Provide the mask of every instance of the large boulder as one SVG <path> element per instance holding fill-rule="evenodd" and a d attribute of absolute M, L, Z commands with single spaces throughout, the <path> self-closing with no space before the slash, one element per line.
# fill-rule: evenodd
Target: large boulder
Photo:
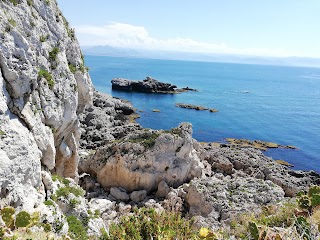
<path fill-rule="evenodd" d="M 195 140 L 191 138 L 192 128 L 191 124 L 183 123 L 179 127 L 169 131 L 140 130 L 130 134 L 120 141 L 116 141 L 98 149 L 93 157 L 81 161 L 80 166 L 82 170 L 96 176 L 98 182 L 105 187 L 121 187 L 130 192 L 138 190 L 145 190 L 149 192 L 157 190 L 159 183 L 164 180 L 169 186 L 178 186 L 196 177 L 201 177 L 202 173 L 202 165 L 194 148 Z"/>

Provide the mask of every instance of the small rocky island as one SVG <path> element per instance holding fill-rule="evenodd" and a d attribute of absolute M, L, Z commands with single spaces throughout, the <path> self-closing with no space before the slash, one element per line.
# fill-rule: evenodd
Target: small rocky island
<path fill-rule="evenodd" d="M 189 109 L 200 110 L 209 110 L 211 112 L 218 112 L 218 110 L 216 109 L 210 109 L 206 107 L 198 105 L 189 104 L 181 103 L 176 103 L 175 106 L 177 107 Z"/>
<path fill-rule="evenodd" d="M 112 82 L 112 89 L 126 91 L 144 92 L 149 93 L 167 93 L 171 94 L 176 93 L 191 91 L 196 91 L 198 90 L 187 87 L 179 89 L 178 89 L 176 85 L 171 85 L 173 84 L 161 82 L 151 77 L 145 77 L 147 78 L 141 81 L 135 81 L 123 78 L 116 78 L 112 79 L 111 84 Z"/>

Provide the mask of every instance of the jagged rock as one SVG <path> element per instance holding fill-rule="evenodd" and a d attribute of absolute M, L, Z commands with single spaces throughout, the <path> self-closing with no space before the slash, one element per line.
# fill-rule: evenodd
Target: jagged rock
<path fill-rule="evenodd" d="M 130 194 L 130 198 L 132 201 L 137 203 L 142 201 L 146 198 L 147 194 L 147 191 L 143 190 L 139 190 L 141 191 L 134 191 Z"/>
<path fill-rule="evenodd" d="M 158 185 L 157 192 L 156 191 L 156 196 L 162 198 L 162 197 L 166 197 L 169 192 L 170 192 L 170 188 L 166 182 L 164 181 L 160 181 Z"/>
<path fill-rule="evenodd" d="M 101 214 L 105 212 L 113 210 L 115 207 L 115 203 L 107 199 L 103 199 L 95 198 L 93 199 L 91 199 L 89 203 L 89 208 L 93 211 L 99 210 Z"/>
<path fill-rule="evenodd" d="M 36 189 L 40 188 L 41 182 L 41 164 L 61 175 L 73 178 L 77 176 L 78 148 L 80 135 L 79 130 L 79 123 L 77 114 L 83 110 L 86 105 L 90 103 L 92 95 L 92 84 L 87 71 L 80 71 L 80 67 L 83 66 L 79 44 L 66 23 L 55 1 L 50 1 L 49 5 L 44 1 L 35 1 L 30 5 L 25 1 L 19 1 L 16 5 L 9 1 L 0 1 L 0 28 L 4 30 L 1 34 L 0 59 L 0 127 L 1 133 L 0 150 L 0 186 L 7 195 L 0 198 L 2 202 L 17 201 L 12 205 L 19 205 L 28 208 L 44 200 L 36 197 L 37 193 Z M 77 70 L 74 75 L 69 69 L 68 64 L 76 66 Z"/>
<path fill-rule="evenodd" d="M 159 182 L 163 180 L 172 186 L 178 186 L 190 180 L 195 177 L 200 177 L 202 173 L 202 164 L 199 159 L 194 148 L 194 141 L 191 136 L 192 132 L 192 125 L 184 123 L 177 128 L 169 132 L 147 130 L 137 131 L 130 134 L 121 141 L 108 144 L 98 149 L 93 157 L 81 162 L 81 168 L 85 171 L 97 177 L 97 181 L 104 187 L 121 187 L 129 191 L 133 191 L 143 189 L 149 192 L 157 189 Z"/>
<path fill-rule="evenodd" d="M 274 183 L 283 188 L 286 196 L 291 197 L 295 196 L 295 194 L 301 191 L 305 191 L 312 184 L 320 184 L 320 175 L 313 171 L 307 172 L 291 170 L 275 162 L 273 159 L 266 156 L 259 150 L 252 148 L 245 147 L 245 148 L 212 144 L 204 144 L 202 149 L 199 150 L 199 156 L 201 160 L 206 161 L 210 164 L 215 172 L 221 172 L 229 175 L 247 177 L 254 177 L 258 179 L 263 179 L 270 180 Z"/>
<path fill-rule="evenodd" d="M 165 83 L 157 81 L 157 80 L 150 77 L 146 77 L 146 79 L 142 81 L 134 81 L 122 78 L 115 78 L 111 81 L 113 90 L 114 89 L 128 91 L 148 92 L 150 93 L 154 92 L 163 93 L 173 93 L 177 87 L 168 83 Z"/>
<path fill-rule="evenodd" d="M 231 217 L 236 217 L 236 215 L 251 211 L 255 211 L 259 209 L 259 206 L 267 204 L 274 204 L 284 199 L 284 190 L 270 181 L 259 180 L 251 177 L 241 178 L 240 177 L 234 178 L 227 176 L 220 175 L 221 179 L 214 177 L 198 179 L 192 180 L 189 185 L 182 187 L 187 193 L 185 200 L 189 207 L 189 213 L 193 216 L 202 216 L 204 221 L 210 224 L 219 225 L 219 222 L 230 222 Z"/>
<path fill-rule="evenodd" d="M 129 196 L 125 190 L 125 189 L 117 187 L 111 187 L 110 189 L 110 193 L 112 196 L 118 200 L 124 201 L 128 201 L 130 197 Z"/>
<path fill-rule="evenodd" d="M 96 149 L 96 148 L 104 145 L 108 142 L 116 139 L 120 139 L 130 132 L 141 129 L 140 125 L 133 122 L 130 122 L 131 116 L 134 112 L 133 106 L 128 102 L 111 97 L 110 95 L 97 92 L 94 92 L 93 99 L 93 105 L 85 109 L 85 111 L 81 114 L 79 116 L 81 124 L 82 134 L 80 143 L 82 148 L 91 149 Z"/>

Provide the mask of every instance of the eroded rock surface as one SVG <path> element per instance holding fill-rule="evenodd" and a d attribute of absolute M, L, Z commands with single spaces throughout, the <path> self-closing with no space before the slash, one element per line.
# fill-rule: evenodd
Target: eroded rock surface
<path fill-rule="evenodd" d="M 129 191 L 142 190 L 149 192 L 157 189 L 159 183 L 163 180 L 170 186 L 178 186 L 195 177 L 201 177 L 202 171 L 202 165 L 194 148 L 195 140 L 191 138 L 192 130 L 191 125 L 184 123 L 177 128 L 167 132 L 144 129 L 128 134 L 124 139 L 106 145 L 98 149 L 93 157 L 81 161 L 80 165 L 82 170 L 91 174 L 96 177 L 99 183 L 106 187 L 121 187 Z"/>
<path fill-rule="evenodd" d="M 25 205 L 28 209 L 38 201 L 36 195 L 35 190 L 41 188 L 41 165 L 64 176 L 76 178 L 78 168 L 79 122 L 77 114 L 83 110 L 91 101 L 93 87 L 89 76 L 83 65 L 83 61 L 79 45 L 72 30 L 58 8 L 55 1 L 45 1 L 35 0 L 30 3 L 26 1 L 0 1 L 0 26 L 2 30 L 0 34 L 1 41 L 0 48 L 0 137 L 0 168 L 1 204 Z M 71 72 L 69 66 L 73 66 L 75 70 Z"/>

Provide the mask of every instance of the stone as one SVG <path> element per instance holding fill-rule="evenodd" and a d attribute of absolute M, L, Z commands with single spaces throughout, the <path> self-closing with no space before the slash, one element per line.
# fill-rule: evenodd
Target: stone
<path fill-rule="evenodd" d="M 114 210 L 115 206 L 115 203 L 107 199 L 93 198 L 93 200 L 92 198 L 88 204 L 90 209 L 93 211 L 99 210 L 100 213 L 102 214 L 102 213 Z"/>
<path fill-rule="evenodd" d="M 171 132 L 157 131 L 145 129 L 136 131 L 129 134 L 120 141 L 116 141 L 105 145 L 97 150 L 93 157 L 83 160 L 80 164 L 82 170 L 91 174 L 97 177 L 97 181 L 104 187 L 121 187 L 130 192 L 143 189 L 149 192 L 157 190 L 159 182 L 163 180 L 172 186 L 178 186 L 194 178 L 202 176 L 202 170 L 203 166 L 194 147 L 195 140 L 192 139 L 192 124 L 183 123 L 177 128 L 172 130 Z"/>
<path fill-rule="evenodd" d="M 132 201 L 137 203 L 142 201 L 146 198 L 147 194 L 147 191 L 145 190 L 141 190 L 139 191 L 134 191 L 130 194 L 130 198 Z"/>
<path fill-rule="evenodd" d="M 129 196 L 126 191 L 125 189 L 117 187 L 111 187 L 110 189 L 110 193 L 112 196 L 118 200 L 124 201 L 128 201 L 129 200 Z"/>
<path fill-rule="evenodd" d="M 167 183 L 163 180 L 159 182 L 157 191 L 155 195 L 160 198 L 165 198 L 170 191 L 170 188 Z"/>

